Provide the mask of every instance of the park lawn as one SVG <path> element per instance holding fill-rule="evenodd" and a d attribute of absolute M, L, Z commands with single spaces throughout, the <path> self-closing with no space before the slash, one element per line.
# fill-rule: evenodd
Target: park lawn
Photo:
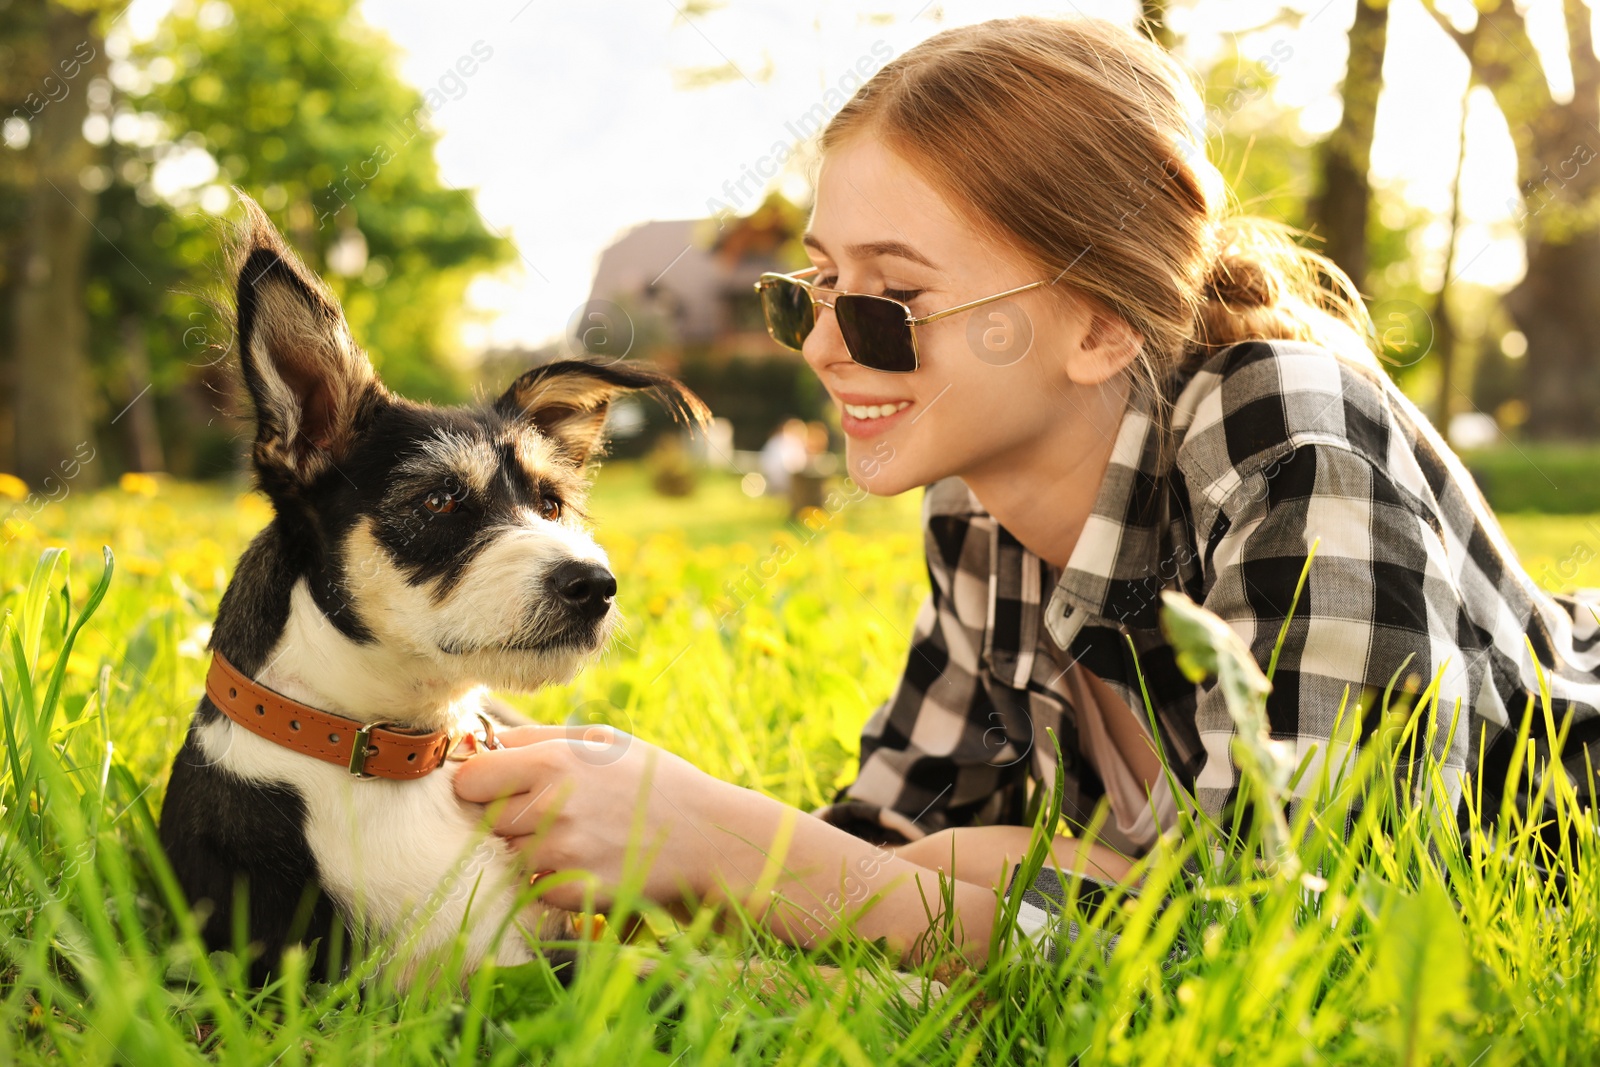
<path fill-rule="evenodd" d="M 1055 967 L 1027 957 L 979 975 L 944 966 L 947 993 L 914 981 L 908 997 L 870 946 L 846 941 L 827 953 L 844 977 L 825 985 L 815 960 L 750 932 L 708 936 L 703 923 L 677 932 L 656 916 L 663 947 L 594 943 L 572 989 L 556 989 L 544 964 L 481 972 L 464 991 L 447 981 L 400 996 L 382 983 L 321 986 L 295 974 L 260 993 L 244 987 L 232 955 L 199 956 L 151 840 L 162 787 L 203 681 L 207 628 L 236 556 L 269 515 L 264 501 L 241 486 L 200 486 L 132 478 L 123 487 L 75 494 L 7 527 L 0 583 L 14 628 L 41 619 L 38 641 L 4 639 L 8 760 L 0 771 L 4 857 L 0 881 L 0 1063 L 585 1063 L 1137 1063 L 1600 1063 L 1600 919 L 1593 865 L 1560 856 L 1578 906 L 1562 909 L 1524 871 L 1530 839 L 1512 838 L 1491 861 L 1466 858 L 1458 845 L 1429 853 L 1420 810 L 1392 801 L 1403 826 L 1374 830 L 1365 850 L 1332 843 L 1320 822 L 1295 826 L 1296 840 L 1321 877 L 1286 867 L 1225 871 L 1153 924 L 1154 895 L 1084 917 L 1087 928 L 1128 926 L 1122 946 L 1106 960 L 1081 950 Z M 656 497 L 643 467 L 619 462 L 602 470 L 590 508 L 620 581 L 619 602 L 629 624 L 614 647 L 571 687 L 511 698 L 540 721 L 609 721 L 685 756 L 712 773 L 810 808 L 852 778 L 860 723 L 895 685 L 925 584 L 915 494 L 889 501 L 836 495 L 792 525 L 781 501 L 745 497 L 733 475 L 707 475 L 691 498 Z M 1504 524 L 1530 572 L 1561 585 L 1600 585 L 1600 516 L 1514 516 Z M 42 728 L 22 704 L 43 708 L 66 617 L 58 601 L 25 604 L 39 553 L 57 544 L 69 549 L 71 618 L 78 619 L 101 572 L 100 545 L 115 552 L 115 576 L 65 661 L 60 699 Z M 1151 862 L 1150 885 L 1169 884 L 1182 855 Z M 640 959 L 665 955 L 673 964 L 639 980 Z M 739 963 L 755 954 L 774 962 L 762 970 Z M 1442 889 L 1448 869 L 1460 907 Z M 1583 854 L 1600 856 L 1591 831 Z"/>

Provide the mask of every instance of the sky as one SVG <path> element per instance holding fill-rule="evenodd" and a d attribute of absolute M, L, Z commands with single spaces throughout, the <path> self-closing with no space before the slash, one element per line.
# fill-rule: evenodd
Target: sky
<path fill-rule="evenodd" d="M 431 119 L 442 134 L 437 153 L 445 183 L 474 189 L 487 225 L 515 240 L 520 261 L 469 290 L 473 316 L 462 337 L 464 351 L 553 340 L 584 301 L 602 249 L 627 230 L 647 220 L 705 217 L 721 206 L 748 211 L 770 187 L 799 197 L 807 188 L 796 122 L 832 88 L 851 90 L 858 63 L 870 70 L 943 28 L 1014 14 L 1092 15 L 1129 21 L 1137 5 L 1129 0 L 1079 0 L 1060 5 L 950 0 L 885 0 L 867 5 L 818 0 L 733 0 L 725 7 L 694 13 L 680 0 L 550 3 L 546 0 L 363 0 L 363 15 L 403 49 L 402 75 L 421 90 L 436 89 L 444 100 Z M 1437 287 L 1467 64 L 1416 0 L 1392 0 L 1390 37 L 1372 173 L 1438 217 L 1423 237 L 1422 276 Z M 1277 103 L 1297 110 L 1309 135 L 1324 132 L 1339 120 L 1338 96 L 1355 0 L 1175 0 L 1172 20 L 1184 39 L 1183 56 L 1200 70 L 1236 35 L 1243 56 L 1266 56 L 1275 44 L 1292 50 L 1274 90 Z M 1524 264 L 1509 205 L 1515 198 L 1515 159 L 1506 129 L 1486 92 L 1479 89 L 1469 104 L 1459 279 L 1504 288 L 1519 278 Z M 1537 44 L 1558 56 L 1564 38 L 1558 0 L 1531 0 Z M 137 36 L 151 32 L 171 0 L 137 0 L 124 21 Z M 1284 7 L 1302 12 L 1299 26 L 1244 33 Z M 762 182 L 780 148 L 797 157 Z M 695 73 L 720 68 L 727 78 L 695 87 Z M 455 70 L 464 55 L 477 61 L 470 78 Z M 1552 87 L 1563 92 L 1564 65 L 1556 62 Z"/>

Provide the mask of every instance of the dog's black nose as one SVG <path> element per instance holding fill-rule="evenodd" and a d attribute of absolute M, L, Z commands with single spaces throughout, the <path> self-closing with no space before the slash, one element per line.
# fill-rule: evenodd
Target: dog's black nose
<path fill-rule="evenodd" d="M 550 574 L 548 582 L 558 595 L 569 602 L 579 612 L 587 618 L 598 618 L 609 609 L 617 588 L 615 577 L 606 567 L 590 561 L 570 560 L 556 567 Z"/>

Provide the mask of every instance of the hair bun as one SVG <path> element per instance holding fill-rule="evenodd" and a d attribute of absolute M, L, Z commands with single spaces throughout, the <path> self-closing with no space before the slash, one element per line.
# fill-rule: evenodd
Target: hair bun
<path fill-rule="evenodd" d="M 1279 295 L 1277 278 L 1259 256 L 1252 255 L 1235 245 L 1230 245 L 1221 251 L 1206 274 L 1203 284 L 1204 298 L 1208 301 L 1217 301 L 1231 308 L 1242 309 L 1272 306 L 1278 302 Z"/>

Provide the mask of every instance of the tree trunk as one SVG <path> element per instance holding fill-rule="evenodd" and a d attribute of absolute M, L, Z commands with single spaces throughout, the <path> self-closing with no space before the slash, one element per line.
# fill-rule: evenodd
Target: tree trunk
<path fill-rule="evenodd" d="M 1533 438 L 1590 438 L 1600 435 L 1600 233 L 1591 215 L 1600 197 L 1600 63 L 1595 54 L 1588 9 L 1576 0 L 1566 0 L 1565 7 L 1574 85 L 1573 99 L 1565 105 L 1541 109 L 1526 126 L 1530 138 L 1517 138 L 1520 176 L 1524 194 L 1527 271 L 1523 280 L 1507 295 L 1505 306 L 1528 341 L 1525 387 L 1529 416 L 1523 430 Z"/>
<path fill-rule="evenodd" d="M 1592 438 L 1600 434 L 1600 283 L 1600 234 L 1592 214 L 1600 198 L 1600 64 L 1594 49 L 1591 9 L 1579 0 L 1562 0 L 1575 93 L 1566 104 L 1553 99 L 1522 16 L 1511 3 L 1488 6 L 1478 12 L 1478 30 L 1461 32 L 1424 0 L 1438 24 L 1460 44 L 1478 78 L 1493 91 L 1516 146 L 1521 201 L 1517 220 L 1526 242 L 1527 274 L 1507 296 L 1504 305 L 1528 342 L 1524 383 L 1528 415 L 1523 431 L 1532 438 Z"/>
<path fill-rule="evenodd" d="M 1551 439 L 1594 438 L 1600 431 L 1600 297 L 1600 233 L 1592 229 L 1561 241 L 1529 239 L 1526 276 L 1506 297 L 1506 307 L 1528 342 L 1524 392 L 1529 415 L 1523 429 L 1529 437 Z"/>
<path fill-rule="evenodd" d="M 88 320 L 84 299 L 85 266 L 95 198 L 80 185 L 79 173 L 95 159 L 95 148 L 82 138 L 81 127 L 88 112 L 87 88 L 91 79 L 105 68 L 104 45 L 92 29 L 93 16 L 51 6 L 48 39 L 49 54 L 62 62 L 82 61 L 74 77 L 64 78 L 59 64 L 52 70 L 53 84 L 65 86 L 65 94 L 51 101 L 32 119 L 29 151 L 34 157 L 34 181 L 21 234 L 13 315 L 15 366 L 13 425 L 17 474 L 33 487 L 45 487 L 47 477 L 60 481 L 67 470 L 73 470 L 75 487 L 98 480 L 96 467 L 75 462 L 91 435 L 93 397 L 87 359 Z"/>
<path fill-rule="evenodd" d="M 154 398 L 151 394 L 151 377 L 144 323 L 135 315 L 126 315 L 121 320 L 119 326 L 125 362 L 126 395 L 123 409 L 113 420 L 123 423 L 128 449 L 128 468 L 133 471 L 148 472 L 164 471 L 165 466 L 156 415 Z"/>
<path fill-rule="evenodd" d="M 1472 87 L 1471 78 L 1462 97 L 1462 110 L 1458 133 L 1458 155 L 1451 187 L 1451 205 L 1445 263 L 1441 283 L 1434 306 L 1434 345 L 1440 365 L 1439 393 L 1435 418 L 1436 427 L 1448 441 L 1450 420 L 1455 402 L 1455 370 L 1457 362 L 1457 338 L 1448 302 L 1448 296 L 1456 269 L 1461 221 L 1461 185 L 1464 167 L 1467 124 Z"/>
<path fill-rule="evenodd" d="M 1370 213 L 1371 191 L 1368 176 L 1377 105 L 1382 86 L 1382 69 L 1387 42 L 1388 0 L 1357 0 L 1355 18 L 1349 33 L 1349 54 L 1342 92 L 1343 110 L 1339 125 L 1321 145 L 1317 156 L 1323 184 L 1308 209 L 1317 233 L 1324 238 L 1324 252 L 1348 274 L 1359 290 L 1366 291 L 1368 218 Z"/>

